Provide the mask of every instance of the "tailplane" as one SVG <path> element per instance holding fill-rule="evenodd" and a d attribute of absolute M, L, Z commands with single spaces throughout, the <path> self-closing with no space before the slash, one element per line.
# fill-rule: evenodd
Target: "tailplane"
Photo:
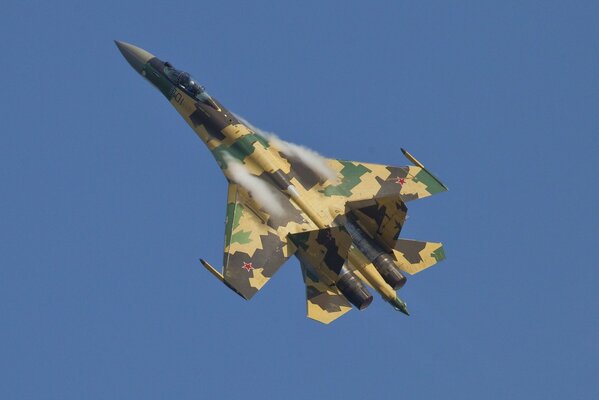
<path fill-rule="evenodd" d="M 404 271 L 412 275 L 432 266 L 446 257 L 442 243 L 427 242 L 405 239 L 398 239 L 393 250 L 393 254 L 397 261 L 400 268 Z"/>

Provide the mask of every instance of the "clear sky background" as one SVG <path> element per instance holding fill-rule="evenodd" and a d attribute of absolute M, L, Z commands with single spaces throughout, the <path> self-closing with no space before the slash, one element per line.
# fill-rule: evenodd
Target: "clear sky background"
<path fill-rule="evenodd" d="M 0 184 L 0 398 L 5 399 L 304 399 L 308 398 L 497 399 L 599 399 L 598 266 L 599 36 L 599 7 L 596 1 L 477 1 L 299 2 L 201 1 L 156 2 L 126 1 L 7 1 L 0 10 L 1 87 Z M 221 264 L 227 183 L 207 149 L 160 94 L 132 70 L 115 47 L 113 39 L 131 42 L 191 73 L 222 103 L 258 126 L 330 157 L 405 166 L 399 147 L 406 147 L 447 184 L 451 191 L 409 205 L 410 217 L 401 236 L 445 243 L 448 260 L 411 278 L 402 292 L 413 316 L 399 314 L 377 296 L 367 311 L 353 311 L 327 327 L 305 318 L 304 289 L 297 260 L 291 260 L 251 302 L 244 302 L 201 268 L 198 257 Z"/>

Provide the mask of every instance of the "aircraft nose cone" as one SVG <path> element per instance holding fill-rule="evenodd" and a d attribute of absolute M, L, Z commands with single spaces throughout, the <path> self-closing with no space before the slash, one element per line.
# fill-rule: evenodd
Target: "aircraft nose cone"
<path fill-rule="evenodd" d="M 115 43 L 119 49 L 122 54 L 129 63 L 140 75 L 144 65 L 151 59 L 155 57 L 155 56 L 148 52 L 140 48 L 125 42 L 115 40 Z"/>

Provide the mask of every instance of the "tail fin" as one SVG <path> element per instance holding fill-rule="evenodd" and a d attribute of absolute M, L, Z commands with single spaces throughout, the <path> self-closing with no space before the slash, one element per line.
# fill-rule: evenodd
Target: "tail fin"
<path fill-rule="evenodd" d="M 404 239 L 398 239 L 393 250 L 393 254 L 398 262 L 401 269 L 412 275 L 417 273 L 437 263 L 445 258 L 444 249 L 442 243 L 426 242 Z"/>
<path fill-rule="evenodd" d="M 351 216 L 356 218 L 364 229 L 374 238 L 380 239 L 388 250 L 394 247 L 406 219 L 407 209 L 406 205 L 396 196 L 390 196 L 357 202 L 350 202 L 346 204 L 346 209 L 348 209 Z"/>
<path fill-rule="evenodd" d="M 300 260 L 314 268 L 320 274 L 328 280 L 332 282 L 349 303 L 361 310 L 365 308 L 372 302 L 373 298 L 360 279 L 353 271 L 349 269 L 347 261 L 350 248 L 352 244 L 352 238 L 346 229 L 340 225 L 302 233 L 290 234 L 289 237 L 297 247 L 296 254 Z"/>
<path fill-rule="evenodd" d="M 329 271 L 335 276 L 339 274 L 347 258 L 352 241 L 351 237 L 344 227 L 329 227 L 317 230 L 290 234 L 289 237 L 293 243 L 297 246 L 299 257 L 311 265 L 322 270 Z"/>

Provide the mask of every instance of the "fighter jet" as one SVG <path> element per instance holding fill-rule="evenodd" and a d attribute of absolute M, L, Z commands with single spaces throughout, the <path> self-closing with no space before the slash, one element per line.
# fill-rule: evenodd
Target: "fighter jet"
<path fill-rule="evenodd" d="M 398 167 L 320 157 L 275 138 L 269 137 L 227 109 L 188 73 L 136 46 L 116 40 L 117 47 L 131 66 L 161 92 L 206 145 L 228 180 L 223 268 L 221 273 L 204 260 L 200 260 L 205 268 L 228 287 L 248 301 L 265 285 L 293 254 L 299 259 L 306 291 L 307 317 L 328 324 L 354 308 L 362 310 L 371 304 L 373 297 L 367 286 L 373 289 L 397 310 L 409 316 L 407 305 L 395 292 L 407 282 L 404 273 L 415 274 L 446 258 L 442 244 L 398 238 L 407 215 L 406 203 L 448 190 L 446 186 L 407 151 L 400 149 L 413 165 Z"/>

